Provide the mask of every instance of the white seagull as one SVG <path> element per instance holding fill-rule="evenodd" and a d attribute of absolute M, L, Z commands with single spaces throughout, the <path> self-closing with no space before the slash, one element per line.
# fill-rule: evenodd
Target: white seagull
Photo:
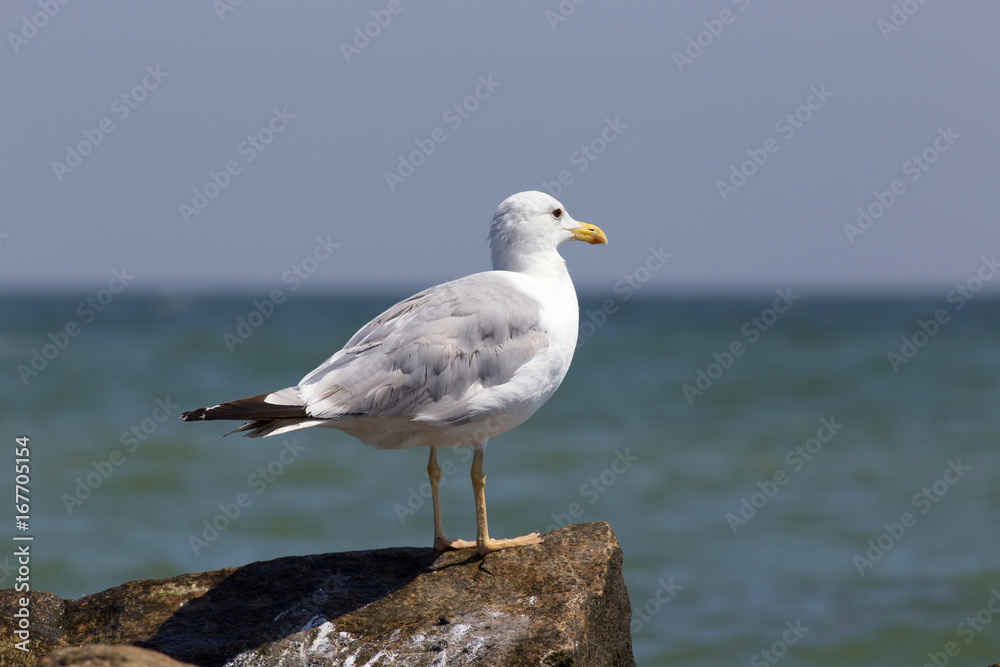
<path fill-rule="evenodd" d="M 578 302 L 571 278 L 557 248 L 566 241 L 576 240 L 606 245 L 607 237 L 599 227 L 574 220 L 555 198 L 540 192 L 521 192 L 502 201 L 492 220 L 489 236 L 493 269 L 432 287 L 398 303 L 361 328 L 342 348 L 293 387 L 183 413 L 183 420 L 246 420 L 236 431 L 251 437 L 264 437 L 317 426 L 339 429 L 374 447 L 392 449 L 422 446 L 431 448 L 428 466 L 434 517 L 434 547 L 439 550 L 477 547 L 480 554 L 511 547 L 541 543 L 538 532 L 512 539 L 492 539 L 488 532 L 484 487 L 483 456 L 489 438 L 507 432 L 527 420 L 557 389 L 570 366 L 578 336 Z M 469 444 L 475 448 L 471 471 L 477 521 L 476 542 L 448 538 L 442 526 L 439 498 L 440 471 L 435 448 Z"/>

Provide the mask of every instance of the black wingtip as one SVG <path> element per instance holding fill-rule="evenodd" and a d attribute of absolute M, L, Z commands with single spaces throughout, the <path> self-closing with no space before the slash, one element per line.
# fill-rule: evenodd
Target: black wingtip
<path fill-rule="evenodd" d="M 222 420 L 238 420 L 247 421 L 256 420 L 299 419 L 308 417 L 303 405 L 290 405 L 269 403 L 266 399 L 272 394 L 259 395 L 227 402 L 214 406 L 201 408 L 183 413 L 180 418 L 185 421 Z"/>
<path fill-rule="evenodd" d="M 183 421 L 187 421 L 204 420 L 206 413 L 206 408 L 200 408 L 195 410 L 182 413 L 181 418 Z"/>

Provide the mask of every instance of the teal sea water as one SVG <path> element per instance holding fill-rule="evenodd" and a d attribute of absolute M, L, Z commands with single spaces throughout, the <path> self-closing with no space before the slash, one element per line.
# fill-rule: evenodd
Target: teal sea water
<path fill-rule="evenodd" d="M 639 665 L 859 665 L 988 664 L 1000 661 L 1000 308 L 982 295 L 958 308 L 942 294 L 910 299 L 799 298 L 782 314 L 767 312 L 777 297 L 773 294 L 736 298 L 619 298 L 601 326 L 590 325 L 562 388 L 527 424 L 490 442 L 486 457 L 490 527 L 494 536 L 513 536 L 566 522 L 610 522 L 625 553 L 624 573 L 633 609 L 634 648 Z M 354 299 L 299 295 L 283 304 L 231 352 L 223 337 L 263 294 L 206 297 L 121 295 L 99 313 L 77 308 L 86 295 L 0 297 L 0 358 L 5 379 L 0 385 L 0 422 L 8 453 L 0 478 L 4 497 L 12 500 L 14 437 L 31 437 L 32 587 L 73 598 L 128 581 L 211 569 L 284 556 L 431 543 L 424 450 L 376 451 L 334 430 L 318 429 L 267 439 L 224 438 L 226 423 L 183 424 L 179 412 L 293 384 L 346 341 L 360 325 L 408 292 L 393 294 Z M 455 463 L 442 488 L 445 526 L 451 536 L 472 537 L 475 525 L 466 454 L 446 450 L 439 458 Z M 242 494 L 249 502 L 223 532 L 192 547 L 192 539 Z M 26 385 L 19 371 L 51 338 L 66 344 Z M 13 585 L 12 556 L 0 551 L 0 588 Z M 610 295 L 582 300 L 583 321 Z M 78 335 L 63 341 L 58 334 L 74 321 Z M 9 535 L 15 534 L 12 502 L 5 509 Z M 940 309 L 948 320 L 928 324 Z"/>

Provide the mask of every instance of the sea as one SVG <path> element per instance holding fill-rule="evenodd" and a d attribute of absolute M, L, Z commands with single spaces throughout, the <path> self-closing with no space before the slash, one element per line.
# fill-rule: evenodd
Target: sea
<path fill-rule="evenodd" d="M 485 462 L 491 535 L 499 538 L 595 520 L 609 522 L 624 553 L 624 576 L 631 602 L 633 647 L 638 665 L 990 665 L 1000 660 L 1000 302 L 994 296 L 945 292 L 907 295 L 805 294 L 782 288 L 769 293 L 670 295 L 581 294 L 581 340 L 562 388 L 527 423 L 489 442 Z M 174 576 L 288 556 L 401 546 L 430 546 L 433 532 L 423 450 L 376 451 L 335 430 L 315 429 L 264 439 L 222 437 L 230 423 L 182 423 L 180 412 L 291 385 L 334 352 L 366 321 L 413 290 L 351 296 L 299 292 L 276 304 L 253 291 L 215 294 L 177 292 L 114 295 L 29 293 L 0 295 L 0 423 L 7 453 L 0 474 L 8 547 L 0 552 L 0 588 L 12 587 L 17 576 L 13 536 L 32 534 L 30 587 L 75 599 L 131 580 Z M 467 451 L 442 450 L 444 526 L 452 537 L 473 538 L 475 526 Z M 16 438 L 29 439 L 28 513 L 14 507 Z M 25 531 L 14 521 L 26 514 Z"/>

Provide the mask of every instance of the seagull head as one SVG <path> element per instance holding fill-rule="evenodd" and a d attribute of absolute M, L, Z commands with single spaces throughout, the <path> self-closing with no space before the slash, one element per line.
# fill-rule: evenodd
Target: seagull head
<path fill-rule="evenodd" d="M 607 244 L 607 238 L 604 232 L 596 226 L 574 220 L 559 201 L 547 194 L 535 191 L 527 191 L 510 196 L 501 203 L 492 220 L 489 237 L 494 270 L 523 271 L 527 264 L 539 261 L 552 261 L 556 258 L 561 262 L 556 249 L 565 242 L 575 240 L 582 241 L 592 244 Z"/>

